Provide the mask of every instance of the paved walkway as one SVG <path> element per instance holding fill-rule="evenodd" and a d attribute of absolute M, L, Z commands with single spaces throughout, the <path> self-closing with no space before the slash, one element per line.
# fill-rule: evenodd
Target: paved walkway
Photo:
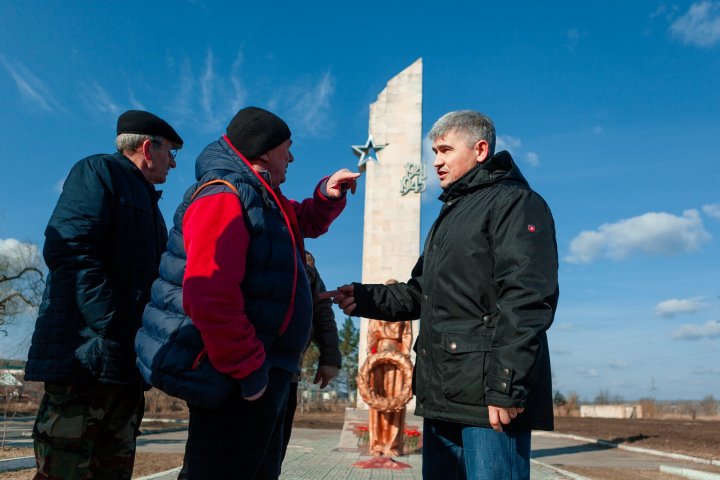
<path fill-rule="evenodd" d="M 564 469 L 578 466 L 594 468 L 615 467 L 624 472 L 623 479 L 633 479 L 635 469 L 655 470 L 659 472 L 661 468 L 674 469 L 677 476 L 679 469 L 696 473 L 703 469 L 702 476 L 684 476 L 688 478 L 720 479 L 720 465 L 702 465 L 679 458 L 660 457 L 629 447 L 615 448 L 600 444 L 591 439 L 550 433 L 538 433 L 533 434 L 531 474 L 533 480 L 587 480 L 581 476 L 572 474 Z M 412 468 L 403 470 L 369 469 L 365 470 L 352 466 L 354 462 L 371 458 L 355 452 L 338 451 L 341 431 L 295 428 L 283 469 L 282 480 L 306 479 L 320 480 L 421 479 L 421 456 L 416 454 L 397 458 L 402 462 L 410 464 Z M 158 433 L 141 435 L 138 439 L 138 449 L 143 452 L 180 453 L 184 451 L 187 431 L 184 425 Z M 17 446 L 31 446 L 29 432 L 32 422 L 20 420 L 7 431 L 6 444 Z M 175 480 L 180 468 L 162 474 L 144 477 L 145 480 Z M 34 465 L 34 458 L 20 459 L 16 468 L 26 464 L 25 469 Z M 12 467 L 5 462 L 0 461 L 0 472 Z"/>
<path fill-rule="evenodd" d="M 281 480 L 398 480 L 421 479 L 421 456 L 417 454 L 395 458 L 401 462 L 410 464 L 411 468 L 400 470 L 378 469 L 363 469 L 352 466 L 353 463 L 371 458 L 367 456 L 362 456 L 357 452 L 344 452 L 337 449 L 340 437 L 340 430 L 327 430 L 295 428 L 288 449 L 287 455 L 283 465 Z M 139 437 L 139 451 L 182 451 L 186 432 L 175 432 Z M 582 477 L 565 474 L 561 470 L 533 461 L 531 465 L 531 475 L 534 480 L 578 480 Z M 142 480 L 176 480 L 179 468 L 164 473 L 146 477 Z"/>

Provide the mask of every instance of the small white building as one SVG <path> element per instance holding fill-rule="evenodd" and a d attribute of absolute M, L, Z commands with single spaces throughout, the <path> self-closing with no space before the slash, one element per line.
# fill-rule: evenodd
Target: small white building
<path fill-rule="evenodd" d="M 616 405 L 582 405 L 580 408 L 580 417 L 603 418 L 636 419 L 643 418 L 642 405 L 638 404 L 620 404 Z"/>

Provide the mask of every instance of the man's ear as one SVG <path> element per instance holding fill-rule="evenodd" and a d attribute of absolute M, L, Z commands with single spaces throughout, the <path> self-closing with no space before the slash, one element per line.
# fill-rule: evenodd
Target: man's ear
<path fill-rule="evenodd" d="M 260 164 L 261 166 L 266 167 L 269 162 L 269 157 L 267 151 L 256 158 L 256 162 Z"/>
<path fill-rule="evenodd" d="M 143 159 L 146 164 L 151 167 L 153 162 L 151 153 L 150 149 L 152 148 L 152 141 L 148 139 L 142 143 L 141 147 L 143 155 Z"/>
<path fill-rule="evenodd" d="M 474 150 L 476 154 L 476 159 L 477 163 L 484 163 L 488 159 L 489 155 L 489 143 L 485 140 L 480 140 L 474 145 Z"/>

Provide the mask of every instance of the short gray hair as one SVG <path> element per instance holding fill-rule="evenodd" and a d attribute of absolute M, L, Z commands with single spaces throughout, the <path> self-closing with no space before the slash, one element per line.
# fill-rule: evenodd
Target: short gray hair
<path fill-rule="evenodd" d="M 144 141 L 149 140 L 162 143 L 161 138 L 144 134 L 126 133 L 120 133 L 116 139 L 116 147 L 119 153 L 123 153 L 127 151 L 130 152 L 134 152 L 142 145 Z"/>
<path fill-rule="evenodd" d="M 479 112 L 470 110 L 460 110 L 447 113 L 435 122 L 428 135 L 431 141 L 445 137 L 451 130 L 465 135 L 467 146 L 471 148 L 480 140 L 487 140 L 489 147 L 489 155 L 493 155 L 495 150 L 496 140 L 495 126 L 492 120 L 487 116 Z"/>

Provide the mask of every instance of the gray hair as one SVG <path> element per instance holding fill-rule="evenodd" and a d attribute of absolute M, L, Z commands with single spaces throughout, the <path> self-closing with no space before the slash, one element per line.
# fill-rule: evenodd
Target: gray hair
<path fill-rule="evenodd" d="M 495 150 L 496 140 L 496 135 L 493 121 L 487 116 L 479 112 L 470 110 L 460 110 L 447 113 L 437 120 L 428 134 L 430 140 L 435 141 L 436 139 L 445 137 L 451 130 L 465 135 L 467 146 L 471 148 L 480 140 L 487 140 L 489 147 L 489 155 L 493 155 Z"/>
<path fill-rule="evenodd" d="M 120 133 L 116 139 L 116 147 L 119 153 L 130 152 L 134 152 L 142 145 L 144 141 L 149 140 L 161 143 L 161 138 L 144 134 L 126 133 Z"/>

